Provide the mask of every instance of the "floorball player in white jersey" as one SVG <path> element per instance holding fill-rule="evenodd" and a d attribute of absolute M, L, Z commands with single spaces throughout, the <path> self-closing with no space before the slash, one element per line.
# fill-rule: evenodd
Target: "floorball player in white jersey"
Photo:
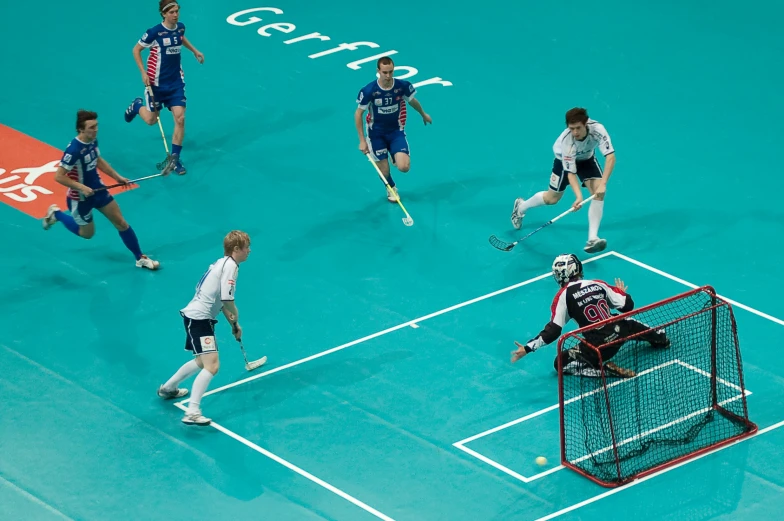
<path fill-rule="evenodd" d="M 211 420 L 202 415 L 200 401 L 214 375 L 218 373 L 219 365 L 218 349 L 215 337 L 214 327 L 217 322 L 216 318 L 221 311 L 231 325 L 234 337 L 239 341 L 243 333 L 238 321 L 238 312 L 234 299 L 239 265 L 248 258 L 250 251 L 250 238 L 245 232 L 235 230 L 228 233 L 224 239 L 224 256 L 212 264 L 198 282 L 195 294 L 187 306 L 180 311 L 183 318 L 186 333 L 185 350 L 192 352 L 194 359 L 185 364 L 164 384 L 158 390 L 158 394 L 161 398 L 170 399 L 183 397 L 188 393 L 187 389 L 178 388 L 178 384 L 197 372 L 187 410 L 181 422 L 189 425 L 208 426 Z"/>
<path fill-rule="evenodd" d="M 602 124 L 589 118 L 587 111 L 583 108 L 572 108 L 566 114 L 566 129 L 560 134 L 553 147 L 555 157 L 548 190 L 539 192 L 527 200 L 520 198 L 515 199 L 511 220 L 514 228 L 521 229 L 523 218 L 529 209 L 543 205 L 553 205 L 559 202 L 568 184 L 574 190 L 576 198 L 572 208 L 578 210 L 583 200 L 579 179 L 595 198 L 591 201 L 588 212 L 589 225 L 587 242 L 584 249 L 588 254 L 605 250 L 608 241 L 597 236 L 602 216 L 607 183 L 615 167 L 615 152 L 609 134 Z M 596 159 L 594 150 L 598 147 L 605 158 L 605 167 L 604 172 Z"/>

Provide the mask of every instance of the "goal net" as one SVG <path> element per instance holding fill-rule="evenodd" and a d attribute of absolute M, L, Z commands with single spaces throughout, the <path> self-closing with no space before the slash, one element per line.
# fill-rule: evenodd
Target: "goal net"
<path fill-rule="evenodd" d="M 604 486 L 618 486 L 754 433 L 758 427 L 749 421 L 736 323 L 731 305 L 718 297 L 712 287 L 705 286 L 563 335 L 559 342 L 558 365 L 562 464 Z"/>

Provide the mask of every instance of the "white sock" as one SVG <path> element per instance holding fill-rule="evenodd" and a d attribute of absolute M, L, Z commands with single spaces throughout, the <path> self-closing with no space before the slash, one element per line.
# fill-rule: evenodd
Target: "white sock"
<path fill-rule="evenodd" d="M 195 373 L 200 369 L 195 360 L 191 360 L 183 365 L 164 385 L 164 389 L 171 391 L 177 388 L 180 383 Z"/>
<path fill-rule="evenodd" d="M 537 193 L 523 203 L 522 208 L 522 214 L 524 214 L 530 209 L 536 207 L 541 206 L 545 204 L 544 199 L 545 192 L 543 191 Z"/>
<path fill-rule="evenodd" d="M 197 376 L 192 387 L 191 396 L 188 407 L 188 412 L 193 412 L 200 411 L 200 401 L 210 382 L 213 377 L 212 373 L 205 369 L 202 369 Z"/>
<path fill-rule="evenodd" d="M 591 202 L 588 213 L 589 223 L 588 240 L 598 239 L 598 232 L 600 223 L 602 218 L 604 201 L 594 199 Z"/>

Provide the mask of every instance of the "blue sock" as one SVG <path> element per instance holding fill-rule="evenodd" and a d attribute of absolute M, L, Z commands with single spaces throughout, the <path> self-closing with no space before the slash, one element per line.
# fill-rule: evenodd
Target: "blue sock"
<path fill-rule="evenodd" d="M 140 259 L 142 255 L 136 234 L 130 226 L 124 231 L 119 232 L 119 234 L 127 248 L 135 255 L 136 261 Z"/>
<path fill-rule="evenodd" d="M 389 177 L 387 179 L 388 183 L 391 188 L 394 188 L 396 185 L 390 173 Z"/>
<path fill-rule="evenodd" d="M 180 155 L 182 149 L 182 145 L 179 145 L 172 143 L 172 155 Z"/>
<path fill-rule="evenodd" d="M 61 222 L 68 230 L 77 235 L 79 235 L 79 227 L 71 215 L 65 213 L 61 211 L 55 211 L 54 215 L 57 221 Z"/>

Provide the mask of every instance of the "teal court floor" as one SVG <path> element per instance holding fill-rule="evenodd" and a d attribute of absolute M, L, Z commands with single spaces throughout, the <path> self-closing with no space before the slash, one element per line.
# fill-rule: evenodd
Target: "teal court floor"
<path fill-rule="evenodd" d="M 231 16 L 262 3 L 182 1 L 181 17 L 191 41 L 206 57 L 203 65 L 184 52 L 188 105 L 183 158 L 189 174 L 152 180 L 116 197 L 147 253 L 162 263 L 158 273 L 139 270 L 108 221 L 97 215 L 97 234 L 90 242 L 75 238 L 59 226 L 44 233 L 39 220 L 9 203 L 11 141 L 0 146 L 0 266 L 7 278 L 0 288 L 0 520 L 168 520 L 172 519 L 469 521 L 778 519 L 784 484 L 784 304 L 779 294 L 784 216 L 775 194 L 776 118 L 781 112 L 778 21 L 784 14 L 779 2 L 573 2 L 424 2 L 406 6 L 281 0 L 260 11 Z M 556 286 L 548 272 L 554 255 L 569 251 L 584 259 L 587 277 L 624 280 L 638 305 L 653 303 L 697 286 L 710 285 L 733 304 L 742 351 L 750 417 L 759 427 L 758 435 L 621 488 L 605 489 L 559 465 L 558 396 L 552 345 L 512 365 L 513 340 L 526 341 L 545 325 Z M 155 2 L 42 2 L 4 6 L 0 24 L 9 46 L 0 61 L 9 78 L 0 89 L 0 123 L 56 150 L 30 158 L 45 165 L 72 139 L 74 114 L 81 107 L 99 112 L 101 153 L 123 176 L 148 176 L 164 155 L 158 128 L 122 120 L 123 110 L 142 90 L 130 50 L 144 31 L 159 21 Z M 267 366 L 249 374 L 225 323 L 217 326 L 222 365 L 201 405 L 214 424 L 202 430 L 180 424 L 183 403 L 162 402 L 154 391 L 186 359 L 180 314 L 207 265 L 222 255 L 222 237 L 233 228 L 250 233 L 253 252 L 241 269 L 236 292 L 249 357 L 269 356 Z M 585 255 L 587 211 L 569 215 L 505 254 L 487 244 L 491 233 L 513 241 L 566 209 L 568 202 L 529 211 L 521 233 L 508 223 L 513 200 L 545 189 L 564 112 L 579 105 L 607 127 L 617 152 L 617 167 L 608 185 L 601 235 L 608 240 L 607 252 Z M 415 226 L 404 227 L 400 208 L 387 202 L 378 176 L 358 150 L 352 118 L 358 90 L 375 76 L 373 54 L 392 53 L 400 75 L 409 74 L 433 126 L 410 110 L 407 128 L 413 168 L 394 176 Z M 310 57 L 350 42 L 373 42 L 369 46 Z M 317 32 L 331 40 L 286 41 Z M 162 114 L 169 143 L 173 120 Z"/>

